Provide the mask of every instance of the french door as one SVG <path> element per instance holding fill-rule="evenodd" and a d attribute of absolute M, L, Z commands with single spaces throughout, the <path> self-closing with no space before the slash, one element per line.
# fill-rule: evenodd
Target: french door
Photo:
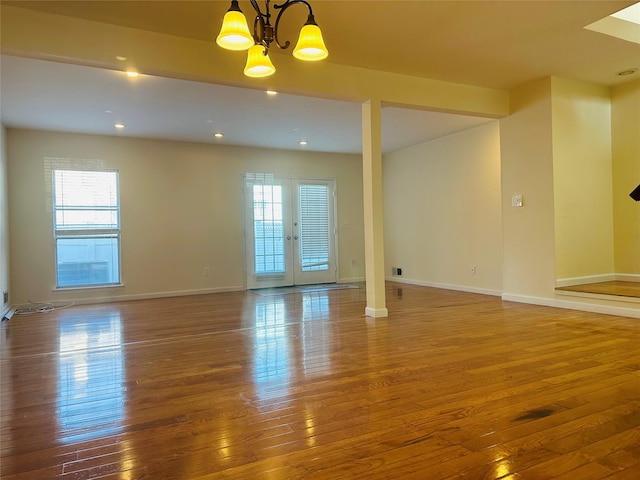
<path fill-rule="evenodd" d="M 335 242 L 335 225 L 334 202 L 335 182 L 331 180 L 306 180 L 277 178 L 266 175 L 246 174 L 245 179 L 245 234 L 246 280 L 248 289 L 336 282 L 337 276 Z"/>

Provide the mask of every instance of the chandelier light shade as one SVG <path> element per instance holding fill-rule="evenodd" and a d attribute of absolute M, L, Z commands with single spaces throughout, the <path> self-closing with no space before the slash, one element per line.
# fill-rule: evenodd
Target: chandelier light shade
<path fill-rule="evenodd" d="M 302 28 L 296 45 L 292 53 L 295 58 L 306 61 L 318 61 L 328 57 L 328 52 L 325 45 L 320 28 L 314 24 L 305 24 Z"/>
<path fill-rule="evenodd" d="M 253 34 L 251 34 L 246 19 L 239 6 L 238 0 L 232 0 L 231 5 L 224 17 L 222 26 L 216 42 L 220 47 L 230 50 L 249 50 L 244 74 L 251 77 L 265 77 L 273 74 L 275 69 L 268 55 L 270 46 L 274 42 L 277 47 L 284 50 L 290 46 L 291 42 L 287 40 L 283 45 L 278 38 L 278 29 L 280 20 L 284 12 L 291 6 L 297 4 L 304 4 L 308 10 L 307 20 L 300 31 L 299 37 L 293 52 L 295 58 L 305 61 L 317 61 L 328 57 L 328 51 L 325 45 L 320 28 L 315 21 L 311 6 L 306 0 L 285 0 L 280 4 L 274 4 L 273 8 L 279 11 L 272 26 L 271 21 L 270 0 L 265 0 L 264 12 L 260 7 L 257 0 L 249 0 L 256 13 L 253 24 Z"/>
<path fill-rule="evenodd" d="M 246 19 L 238 7 L 238 10 L 230 10 L 225 14 L 221 30 L 215 42 L 223 48 L 236 51 L 247 50 L 255 43 L 248 27 Z"/>
<path fill-rule="evenodd" d="M 269 76 L 275 73 L 275 68 L 270 59 L 264 45 L 256 44 L 249 49 L 246 65 L 244 70 L 244 74 L 250 77 L 257 78 Z"/>

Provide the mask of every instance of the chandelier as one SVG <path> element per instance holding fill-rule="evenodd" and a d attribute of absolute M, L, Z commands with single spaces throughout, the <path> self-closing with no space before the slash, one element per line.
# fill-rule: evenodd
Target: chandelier
<path fill-rule="evenodd" d="M 306 0 L 286 0 L 281 4 L 274 4 L 273 8 L 279 11 L 276 17 L 274 26 L 271 22 L 270 0 L 265 0 L 265 8 L 264 13 L 258 4 L 257 0 L 249 0 L 256 13 L 253 24 L 253 35 L 250 33 L 246 19 L 239 7 L 237 0 L 232 0 L 231 5 L 224 17 L 222 27 L 216 41 L 219 46 L 226 49 L 235 51 L 248 50 L 247 60 L 244 74 L 250 77 L 266 77 L 275 73 L 275 68 L 270 59 L 268 54 L 270 46 L 273 42 L 281 49 L 287 49 L 290 45 L 289 40 L 282 44 L 278 38 L 278 29 L 280 20 L 284 12 L 294 4 L 303 4 L 307 6 L 309 12 L 307 20 L 300 32 L 298 40 L 292 53 L 295 58 L 306 61 L 317 61 L 326 58 L 328 54 L 320 29 L 315 21 L 311 6 Z"/>

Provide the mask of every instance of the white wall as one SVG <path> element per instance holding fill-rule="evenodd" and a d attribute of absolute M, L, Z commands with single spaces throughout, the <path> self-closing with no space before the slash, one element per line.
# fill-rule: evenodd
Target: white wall
<path fill-rule="evenodd" d="M 496 294 L 502 292 L 502 241 L 500 173 L 500 124 L 496 121 L 453 135 L 385 155 L 383 165 L 384 218 L 385 226 L 385 270 L 387 278 L 428 285 L 438 285 Z M 392 277 L 392 267 L 402 267 L 403 277 Z M 476 265 L 476 275 L 471 274 L 471 265 Z"/>
<path fill-rule="evenodd" d="M 362 214 L 362 169 L 360 156 L 272 150 L 153 140 L 9 129 L 7 133 L 9 172 L 9 198 L 13 303 L 54 299 L 73 299 L 77 301 L 106 300 L 195 292 L 218 291 L 242 288 L 244 283 L 243 260 L 243 173 L 248 172 L 270 173 L 291 178 L 335 178 L 337 185 L 339 236 L 339 275 L 342 280 L 363 279 L 364 249 Z M 44 165 L 46 157 L 100 160 L 106 168 L 118 169 L 120 173 L 123 287 L 83 290 L 55 291 L 52 219 Z M 203 276 L 203 267 L 211 267 L 211 276 Z"/>
<path fill-rule="evenodd" d="M 640 310 L 637 303 L 611 299 L 573 297 L 556 292 L 556 265 L 554 191 L 554 135 L 563 135 L 563 127 L 555 131 L 552 114 L 554 98 L 552 85 L 555 79 L 545 78 L 521 86 L 511 91 L 512 115 L 500 120 L 501 155 L 502 159 L 502 193 L 504 258 L 503 299 L 521 302 L 636 317 L 640 317 Z M 520 208 L 511 208 L 511 195 L 521 193 L 524 197 L 524 206 Z M 574 127 L 579 130 L 579 122 Z"/>
<path fill-rule="evenodd" d="M 615 253 L 615 270 L 617 274 L 632 275 L 640 281 L 640 202 L 635 202 L 629 197 L 629 193 L 640 183 L 640 79 L 619 86 L 612 89 L 612 124 L 613 152 L 613 197 L 614 219 Z"/>
<path fill-rule="evenodd" d="M 556 260 L 556 280 L 608 276 L 613 276 L 614 270 L 611 117 L 611 106 L 609 88 L 568 79 L 552 78 L 552 96 L 554 211 Z"/>
<path fill-rule="evenodd" d="M 553 297 L 555 286 L 554 188 L 553 184 L 553 159 L 551 113 L 551 78 L 546 78 L 518 87 L 511 92 L 512 115 L 500 120 L 501 155 L 502 161 L 502 193 L 504 260 L 503 290 L 506 298 L 535 302 L 536 297 Z M 513 194 L 523 194 L 524 206 L 516 209 L 510 205 Z"/>
<path fill-rule="evenodd" d="M 4 303 L 3 292 L 10 292 L 9 287 L 9 273 L 10 269 L 9 262 L 9 224 L 7 166 L 6 144 L 5 141 L 6 131 L 4 126 L 0 125 L 0 315 L 4 315 L 5 311 L 9 309 L 11 298 L 9 298 L 9 303 Z"/>

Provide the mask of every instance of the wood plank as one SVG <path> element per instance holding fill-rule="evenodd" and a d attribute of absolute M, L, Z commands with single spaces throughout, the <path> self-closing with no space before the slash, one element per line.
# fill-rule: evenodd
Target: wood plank
<path fill-rule="evenodd" d="M 366 320 L 364 288 L 266 297 L 244 292 L 70 307 L 43 314 L 17 315 L 0 327 L 0 427 L 3 480 L 116 478 L 165 480 L 338 478 L 497 479 L 576 479 L 637 478 L 640 459 L 640 322 L 634 319 L 505 302 L 490 296 L 387 283 L 388 319 Z"/>
<path fill-rule="evenodd" d="M 604 295 L 634 297 L 640 297 L 640 282 L 620 281 L 608 281 L 606 282 L 601 282 L 568 286 L 564 287 L 557 287 L 556 290 L 563 291 L 577 292 Z"/>

